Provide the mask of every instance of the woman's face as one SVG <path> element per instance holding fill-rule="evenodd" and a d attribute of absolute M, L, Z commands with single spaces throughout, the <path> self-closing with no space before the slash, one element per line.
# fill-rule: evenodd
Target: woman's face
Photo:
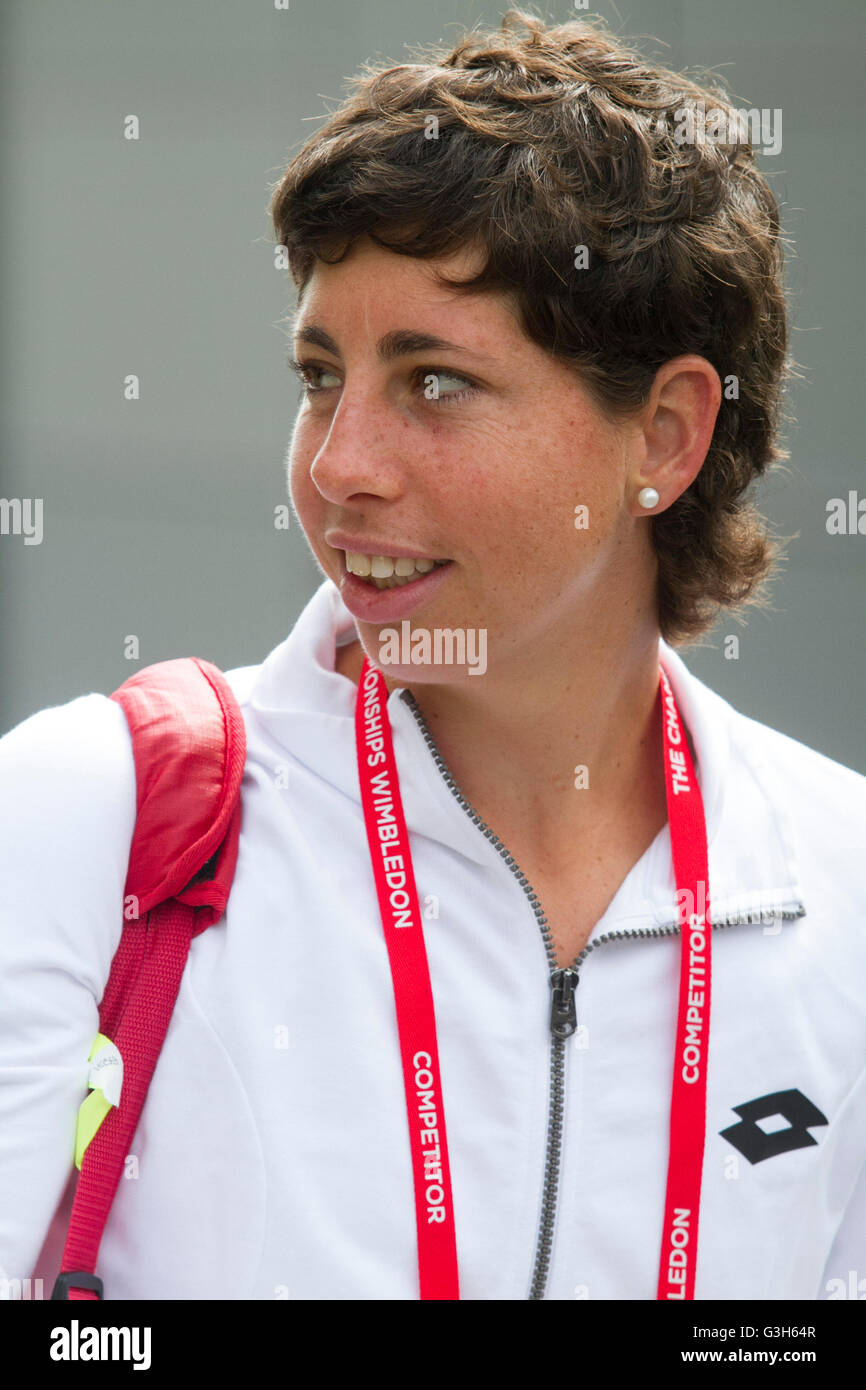
<path fill-rule="evenodd" d="M 368 657 L 377 665 L 382 628 L 441 629 L 485 630 L 488 671 L 581 650 L 573 644 L 599 637 L 653 590 L 654 561 L 647 524 L 635 519 L 631 476 L 640 460 L 641 435 L 605 419 L 571 371 L 526 337 L 503 296 L 459 296 L 433 285 L 431 266 L 463 277 L 481 264 L 470 252 L 430 262 L 397 255 L 364 239 L 340 265 L 316 264 L 295 323 L 294 356 L 305 369 L 308 392 L 297 413 L 289 453 L 291 499 L 318 563 L 343 593 Z M 346 578 L 346 552 L 450 561 L 427 577 L 380 591 L 367 580 Z M 407 681 L 463 679 L 465 670 L 390 666 L 387 674 Z M 432 335 L 454 346 L 422 347 L 380 355 L 388 335 Z M 577 506 L 587 508 L 586 526 L 575 526 Z"/>

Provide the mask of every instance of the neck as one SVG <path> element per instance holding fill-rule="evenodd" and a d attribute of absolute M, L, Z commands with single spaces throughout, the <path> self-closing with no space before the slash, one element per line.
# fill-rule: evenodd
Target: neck
<path fill-rule="evenodd" d="M 649 844 L 667 818 L 662 752 L 662 733 L 658 673 L 658 628 L 650 618 L 637 630 L 608 634 L 605 640 L 548 643 L 546 652 L 523 653 L 519 671 L 491 667 L 484 677 L 446 684 L 385 680 L 388 691 L 408 686 L 464 797 L 505 843 L 552 867 L 574 862 L 575 847 L 582 844 L 589 855 L 623 832 Z M 341 650 L 337 669 L 357 682 L 364 656 L 359 642 Z M 570 663 L 562 659 L 565 649 L 582 653 Z"/>

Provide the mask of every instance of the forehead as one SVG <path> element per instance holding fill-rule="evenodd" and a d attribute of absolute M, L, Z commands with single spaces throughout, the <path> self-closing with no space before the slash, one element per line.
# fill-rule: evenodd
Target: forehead
<path fill-rule="evenodd" d="M 437 282 L 437 272 L 458 279 L 468 279 L 484 266 L 484 249 L 464 248 L 447 256 L 425 259 L 400 255 L 364 238 L 336 265 L 316 260 L 291 321 L 296 338 L 324 346 L 322 328 L 333 339 L 346 333 L 391 340 L 383 344 L 386 359 L 416 348 L 404 345 L 412 334 L 418 336 L 417 350 L 455 342 L 501 356 L 504 335 L 513 348 L 523 336 L 510 295 L 494 291 L 459 293 Z"/>
<path fill-rule="evenodd" d="M 315 288 L 331 282 L 362 281 L 375 280 L 388 283 L 398 280 L 404 288 L 413 287 L 420 293 L 426 288 L 428 292 L 436 287 L 436 272 L 441 272 L 451 277 L 466 278 L 478 273 L 484 265 L 486 253 L 482 245 L 462 247 L 447 255 L 425 258 L 399 254 L 363 235 L 356 240 L 340 262 L 329 263 L 316 258 L 303 295 L 305 300 Z"/>

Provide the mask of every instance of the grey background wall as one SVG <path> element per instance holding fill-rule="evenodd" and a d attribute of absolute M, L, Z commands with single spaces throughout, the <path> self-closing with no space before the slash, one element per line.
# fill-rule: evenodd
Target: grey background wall
<path fill-rule="evenodd" d="M 1 497 L 43 498 L 43 542 L 26 546 L 23 535 L 0 535 L 0 734 L 35 710 L 93 690 L 110 691 L 139 666 L 177 655 L 200 654 L 227 668 L 260 661 L 285 635 L 320 579 L 297 523 L 276 531 L 273 507 L 286 500 L 284 456 L 299 393 L 285 366 L 281 319 L 294 302 L 288 277 L 274 268 L 267 187 L 343 92 L 343 78 L 372 56 L 407 61 L 409 44 L 456 38 L 462 26 L 497 24 L 507 5 L 454 0 L 291 0 L 287 11 L 266 0 L 76 0 L 7 1 L 1 12 L 4 53 L 0 98 L 4 194 L 1 227 L 3 415 Z M 861 436 L 862 202 L 860 79 L 865 60 L 861 0 L 726 0 L 622 0 L 595 7 L 622 33 L 673 66 L 713 66 L 729 83 L 739 105 L 783 111 L 783 152 L 763 157 L 797 251 L 787 270 L 794 326 L 793 350 L 806 375 L 793 385 L 790 471 L 764 486 L 763 508 L 781 534 L 799 533 L 772 591 L 775 613 L 753 615 L 745 629 L 725 619 L 703 645 L 683 651 L 692 670 L 740 709 L 866 773 L 863 692 L 866 536 L 827 534 L 827 500 L 866 492 Z M 556 20 L 588 12 L 551 0 L 537 9 Z M 132 112 L 142 121 L 139 141 L 123 139 L 123 119 Z M 124 400 L 126 374 L 140 376 L 141 400 Z M 727 633 L 741 637 L 738 661 L 723 656 Z M 139 661 L 124 659 L 126 635 L 140 638 Z"/>

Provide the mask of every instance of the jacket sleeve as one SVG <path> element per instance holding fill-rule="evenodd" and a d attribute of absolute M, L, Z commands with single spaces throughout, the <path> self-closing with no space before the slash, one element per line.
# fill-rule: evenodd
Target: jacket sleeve
<path fill-rule="evenodd" d="M 87 1094 L 88 1054 L 98 1029 L 98 1008 L 121 935 L 123 893 L 136 810 L 136 783 L 131 740 L 122 708 L 105 696 L 93 693 L 34 714 L 0 739 L 0 1280 L 16 1281 L 44 1275 L 47 1298 L 57 1270 L 35 1270 L 35 1263 L 74 1168 L 74 1138 L 78 1107 Z"/>

